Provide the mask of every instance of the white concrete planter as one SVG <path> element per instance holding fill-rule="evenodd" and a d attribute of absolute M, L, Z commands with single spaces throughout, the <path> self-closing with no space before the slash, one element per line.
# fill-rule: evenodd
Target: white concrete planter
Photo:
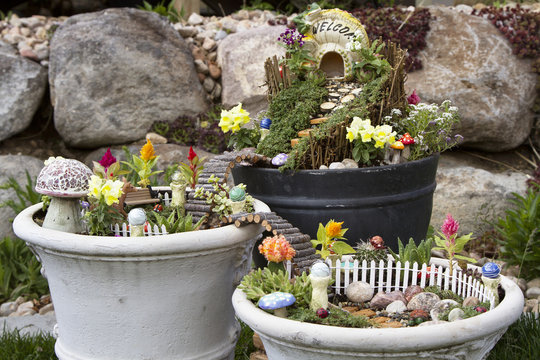
<path fill-rule="evenodd" d="M 14 231 L 20 238 L 24 239 L 40 258 L 47 276 L 58 322 L 58 338 L 55 348 L 57 356 L 62 360 L 205 359 L 232 359 L 239 329 L 230 300 L 234 287 L 248 270 L 253 245 L 264 229 L 259 225 L 251 224 L 238 228 L 232 225 L 214 229 L 159 236 L 133 238 L 129 237 L 101 237 L 72 234 L 42 228 L 33 221 L 32 217 L 42 206 L 34 205 L 21 212 L 14 221 Z M 264 203 L 256 202 L 256 211 L 270 211 Z"/>
<path fill-rule="evenodd" d="M 237 289 L 233 295 L 233 303 L 237 316 L 261 336 L 269 360 L 294 359 L 324 360 L 375 359 L 387 358 L 396 359 L 483 359 L 504 333 L 510 324 L 517 320 L 522 312 L 524 301 L 522 292 L 515 283 L 503 276 L 500 282 L 506 293 L 504 300 L 492 310 L 472 318 L 443 324 L 408 328 L 358 329 L 319 325 L 289 320 L 274 316 L 260 309 L 247 299 L 243 291 Z"/>

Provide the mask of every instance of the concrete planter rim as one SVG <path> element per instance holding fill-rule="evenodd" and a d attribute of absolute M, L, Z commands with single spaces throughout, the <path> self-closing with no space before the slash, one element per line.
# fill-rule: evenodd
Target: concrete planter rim
<path fill-rule="evenodd" d="M 420 348 L 424 350 L 444 348 L 482 338 L 494 332 L 507 327 L 517 320 L 522 312 L 524 302 L 523 295 L 519 287 L 511 280 L 501 275 L 501 285 L 505 291 L 505 298 L 499 305 L 492 310 L 474 317 L 458 321 L 427 326 L 403 328 L 384 328 L 374 329 L 348 328 L 307 323 L 276 317 L 258 308 L 248 299 L 242 290 L 236 289 L 233 295 L 232 300 L 237 316 L 259 334 L 272 339 L 277 339 L 284 343 L 296 344 L 300 347 L 319 349 L 335 349 L 341 351 L 373 353 L 383 349 L 388 353 L 395 353 L 415 351 Z"/>
<path fill-rule="evenodd" d="M 30 244 L 52 251 L 82 255 L 108 257 L 137 256 L 151 256 L 199 252 L 226 248 L 239 242 L 238 237 L 234 235 L 240 232 L 257 232 L 259 224 L 251 224 L 238 228 L 233 224 L 217 228 L 155 236 L 133 237 L 97 236 L 78 234 L 73 234 L 55 230 L 43 228 L 33 220 L 33 215 L 42 208 L 42 203 L 27 208 L 17 215 L 13 223 L 13 228 L 16 235 Z M 256 199 L 254 206 L 257 211 L 270 211 L 267 205 Z"/>

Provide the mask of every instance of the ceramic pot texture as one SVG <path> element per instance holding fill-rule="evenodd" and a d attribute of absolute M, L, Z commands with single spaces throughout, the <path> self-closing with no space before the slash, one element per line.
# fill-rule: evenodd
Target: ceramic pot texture
<path fill-rule="evenodd" d="M 260 309 L 247 299 L 243 291 L 237 289 L 233 295 L 233 305 L 238 317 L 261 336 L 269 360 L 332 360 L 348 360 L 359 359 L 366 360 L 386 358 L 397 359 L 444 359 L 479 360 L 485 357 L 511 324 L 521 315 L 524 302 L 523 294 L 517 285 L 502 275 L 501 284 L 505 291 L 505 299 L 492 310 L 472 318 L 434 325 L 405 328 L 358 329 L 319 325 L 289 320 L 274 316 Z"/>
<path fill-rule="evenodd" d="M 249 269 L 252 247 L 262 232 L 262 227 L 252 224 L 238 228 L 232 225 L 216 229 L 149 237 L 101 237 L 72 234 L 41 228 L 31 218 L 42 206 L 35 205 L 21 212 L 14 221 L 14 231 L 39 255 L 48 280 L 58 323 L 58 338 L 55 349 L 60 360 L 105 359 L 125 360 L 144 359 L 232 359 L 239 329 L 230 300 L 234 288 Z M 269 211 L 264 204 L 257 202 L 257 210 Z"/>
<path fill-rule="evenodd" d="M 345 235 L 349 244 L 354 247 L 360 240 L 366 240 L 376 235 L 382 236 L 386 245 L 398 252 L 397 239 L 400 238 L 406 244 L 411 236 L 417 243 L 425 238 L 430 221 L 433 203 L 433 195 L 436 185 L 435 179 L 439 158 L 439 154 L 420 160 L 394 165 L 354 169 L 312 170 L 301 170 L 294 173 L 282 173 L 274 169 L 236 166 L 233 170 L 234 183 L 245 183 L 249 193 L 267 204 L 272 210 L 305 233 L 315 239 L 319 223 L 326 224 L 328 220 L 344 221 L 343 227 L 349 229 Z"/>

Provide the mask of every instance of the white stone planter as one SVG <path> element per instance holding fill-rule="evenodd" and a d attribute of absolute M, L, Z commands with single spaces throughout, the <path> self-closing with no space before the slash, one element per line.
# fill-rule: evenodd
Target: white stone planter
<path fill-rule="evenodd" d="M 517 320 L 522 312 L 524 301 L 522 292 L 515 283 L 503 276 L 501 282 L 506 294 L 504 300 L 492 310 L 472 318 L 443 324 L 407 328 L 359 329 L 334 327 L 300 322 L 276 317 L 260 309 L 247 299 L 243 291 L 237 289 L 233 295 L 233 303 L 237 316 L 261 336 L 269 360 L 294 359 L 324 360 L 375 359 L 387 358 L 396 359 L 483 359 L 504 333 L 510 324 Z"/>
<path fill-rule="evenodd" d="M 42 228 L 33 221 L 32 217 L 42 206 L 34 205 L 21 212 L 14 221 L 14 230 L 38 255 L 46 272 L 58 322 L 58 339 L 54 348 L 60 360 L 96 360 L 105 359 L 124 360 L 147 359 L 232 359 L 239 329 L 230 300 L 234 288 L 248 269 L 253 245 L 264 229 L 259 225 L 251 224 L 238 228 L 232 225 L 214 229 L 159 236 L 133 238 L 129 237 L 101 237 L 72 234 Z M 265 204 L 256 201 L 256 211 L 270 211 Z"/>

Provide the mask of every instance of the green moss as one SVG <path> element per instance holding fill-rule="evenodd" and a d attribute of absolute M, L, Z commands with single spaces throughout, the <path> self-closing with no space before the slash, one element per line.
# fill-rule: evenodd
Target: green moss
<path fill-rule="evenodd" d="M 337 309 L 330 309 L 328 317 L 321 319 L 315 312 L 308 308 L 302 307 L 290 308 L 288 319 L 317 324 L 333 326 L 356 328 L 365 328 L 373 326 L 366 317 L 360 316 L 354 316 L 345 311 Z"/>
<path fill-rule="evenodd" d="M 482 313 L 475 310 L 476 306 L 471 306 L 469 307 L 464 307 L 461 305 L 456 305 L 452 306 L 443 312 L 439 317 L 440 320 L 448 321 L 448 316 L 451 311 L 456 308 L 460 308 L 464 312 L 463 319 L 465 319 L 473 317 L 482 314 Z M 489 302 L 483 302 L 478 305 L 479 306 L 487 309 L 491 308 Z"/>
<path fill-rule="evenodd" d="M 293 83 L 291 87 L 281 91 L 272 101 L 269 107 L 268 116 L 272 121 L 270 132 L 264 140 L 258 145 L 257 152 L 269 157 L 273 157 L 280 153 L 288 153 L 292 150 L 290 140 L 297 137 L 298 131 L 308 128 L 310 124 L 309 120 L 318 112 L 320 105 L 328 94 L 328 90 L 321 86 L 320 79 L 312 79 L 304 82 L 297 81 Z"/>
<path fill-rule="evenodd" d="M 461 303 L 463 302 L 463 298 L 452 291 L 450 290 L 444 290 L 437 286 L 426 286 L 424 289 L 425 292 L 429 292 L 433 293 L 437 295 L 442 299 L 451 299 L 460 303 Z"/>

